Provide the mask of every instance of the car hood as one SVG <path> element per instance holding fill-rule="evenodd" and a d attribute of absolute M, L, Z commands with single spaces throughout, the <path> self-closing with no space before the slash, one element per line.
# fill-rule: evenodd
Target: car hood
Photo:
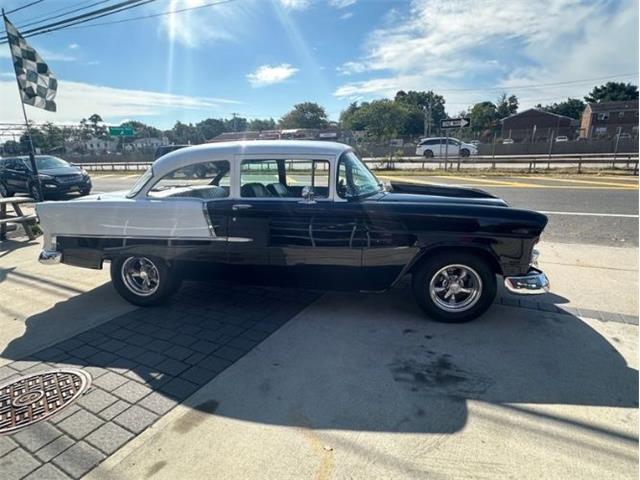
<path fill-rule="evenodd" d="M 80 167 L 72 166 L 62 167 L 47 169 L 38 169 L 38 173 L 46 175 L 54 176 L 69 175 L 80 174 L 82 171 Z"/>
<path fill-rule="evenodd" d="M 383 197 L 385 201 L 398 202 L 471 204 L 479 205 L 508 206 L 505 201 L 481 189 L 439 184 L 419 184 L 396 182 L 391 182 L 392 191 Z"/>

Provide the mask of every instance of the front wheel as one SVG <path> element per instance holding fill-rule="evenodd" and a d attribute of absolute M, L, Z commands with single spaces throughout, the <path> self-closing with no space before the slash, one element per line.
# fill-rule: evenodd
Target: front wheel
<path fill-rule="evenodd" d="M 5 184 L 1 182 L 0 183 L 0 198 L 6 198 L 10 197 L 14 195 L 14 192 L 9 191 Z"/>
<path fill-rule="evenodd" d="M 114 259 L 111 263 L 110 271 L 112 282 L 117 292 L 126 300 L 133 304 L 141 306 L 150 306 L 160 304 L 178 289 L 181 283 L 178 274 L 162 259 L 149 256 L 129 256 Z"/>
<path fill-rule="evenodd" d="M 461 157 L 465 157 L 465 158 L 470 156 L 470 151 L 467 149 L 463 149 L 465 148 L 461 149 L 460 154 Z"/>
<path fill-rule="evenodd" d="M 476 318 L 486 311 L 494 301 L 497 288 L 496 275 L 486 261 L 479 256 L 468 253 L 455 253 L 451 252 L 427 259 L 413 275 L 412 282 L 413 293 L 419 305 L 429 317 L 437 321 L 449 323 L 460 323 L 470 321 Z"/>
<path fill-rule="evenodd" d="M 425 150 L 423 154 L 424 157 L 427 158 L 433 158 L 434 156 L 434 155 L 433 151 L 429 150 Z"/>

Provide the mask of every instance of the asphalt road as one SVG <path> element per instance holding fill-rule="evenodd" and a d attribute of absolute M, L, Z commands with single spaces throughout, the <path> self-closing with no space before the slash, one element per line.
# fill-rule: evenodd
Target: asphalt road
<path fill-rule="evenodd" d="M 638 178 L 630 176 L 523 176 L 467 176 L 462 175 L 448 176 L 409 175 L 380 172 L 378 176 L 381 180 L 402 181 L 421 184 L 426 183 L 440 183 L 470 186 L 483 189 L 503 198 L 513 207 L 537 210 L 549 215 L 549 224 L 543 237 L 554 242 L 629 247 L 638 247 Z M 95 193 L 128 189 L 135 181 L 137 174 L 92 174 Z"/>

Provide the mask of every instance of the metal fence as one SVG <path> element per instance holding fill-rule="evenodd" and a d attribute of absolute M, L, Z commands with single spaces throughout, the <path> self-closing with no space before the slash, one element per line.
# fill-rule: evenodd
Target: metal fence
<path fill-rule="evenodd" d="M 550 169 L 555 168 L 575 168 L 579 174 L 585 167 L 599 169 L 617 169 L 624 170 L 636 175 L 638 174 L 638 153 L 610 154 L 579 154 L 557 155 L 512 155 L 508 156 L 484 155 L 465 157 L 433 158 L 425 158 L 417 156 L 408 156 L 391 158 L 387 157 L 366 157 L 362 160 L 373 170 L 431 170 L 440 169 L 444 170 L 481 169 L 511 169 L 531 172 L 540 168 Z M 148 161 L 124 162 L 79 162 L 75 162 L 90 171 L 114 172 L 139 172 L 147 169 L 152 163 Z"/>

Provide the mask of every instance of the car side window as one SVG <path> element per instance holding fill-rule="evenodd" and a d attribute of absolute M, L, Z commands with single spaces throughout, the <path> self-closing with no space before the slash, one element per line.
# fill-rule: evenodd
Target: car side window
<path fill-rule="evenodd" d="M 329 190 L 329 162 L 324 160 L 290 159 L 282 160 L 246 160 L 242 162 L 240 175 L 241 197 L 248 198 L 301 198 L 303 187 L 313 187 L 314 198 L 328 198 Z"/>
<path fill-rule="evenodd" d="M 185 166 L 168 173 L 155 183 L 147 195 L 156 198 L 195 198 L 208 199 L 225 198 L 229 196 L 230 181 L 229 179 L 230 165 L 229 161 L 209 161 Z"/>

